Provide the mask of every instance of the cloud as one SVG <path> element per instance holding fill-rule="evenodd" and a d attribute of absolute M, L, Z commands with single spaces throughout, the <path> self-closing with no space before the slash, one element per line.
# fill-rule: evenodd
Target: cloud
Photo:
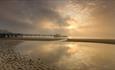
<path fill-rule="evenodd" d="M 88 24 L 87 23 L 89 24 L 85 26 L 81 26 L 80 28 L 81 28 L 80 30 L 82 31 L 78 32 L 77 36 L 86 37 L 96 37 L 109 38 L 113 38 L 115 37 L 115 33 L 113 32 L 115 24 L 114 22 L 115 22 L 114 18 L 115 18 L 114 14 L 115 10 L 113 7 L 115 6 L 115 1 L 113 0 L 108 0 L 110 1 L 106 0 L 71 0 L 72 2 L 72 4 L 76 5 L 74 6 L 80 5 L 82 6 L 82 10 L 86 8 L 90 8 L 87 10 L 91 10 L 90 13 L 90 17 L 88 21 L 84 23 Z"/>
<path fill-rule="evenodd" d="M 33 31 L 42 30 L 38 27 L 36 27 L 36 24 L 42 24 L 38 21 L 44 20 L 42 19 L 46 19 L 53 23 L 54 23 L 55 26 L 58 25 L 65 23 L 64 20 L 65 19 L 61 17 L 59 13 L 55 11 L 55 7 L 59 5 L 56 5 L 62 2 L 60 1 L 53 1 L 47 0 L 49 1 L 43 0 L 34 0 L 30 1 L 26 0 L 13 0 L 7 1 L 7 0 L 5 1 L 1 1 L 2 3 L 0 6 L 1 6 L 0 11 L 1 9 L 0 13 L 1 17 L 0 15 L 1 24 L 0 22 L 1 27 L 3 26 L 8 29 L 12 30 L 16 32 L 16 31 L 23 32 L 27 32 L 25 31 L 29 32 L 30 30 L 30 33 L 33 29 Z M 64 4 L 63 0 L 62 1 Z M 47 22 L 46 23 L 47 25 Z M 45 32 L 45 29 L 44 30 Z"/>

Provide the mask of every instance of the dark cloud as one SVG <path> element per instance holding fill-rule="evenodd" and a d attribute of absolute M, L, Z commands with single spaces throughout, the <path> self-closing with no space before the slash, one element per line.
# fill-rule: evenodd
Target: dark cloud
<path fill-rule="evenodd" d="M 43 19 L 47 19 L 55 23 L 61 24 L 64 23 L 64 18 L 62 18 L 59 14 L 59 13 L 54 10 L 57 5 L 54 4 L 58 3 L 58 1 L 46 0 L 48 1 L 44 0 L 31 0 L 33 1 L 29 0 L 9 0 L 11 1 L 5 0 L 7 1 L 1 1 L 2 4 L 0 6 L 0 11 L 1 9 L 0 13 L 1 17 L 0 15 L 1 20 L 0 18 L 1 22 L 0 20 L 1 23 L 0 24 L 2 26 L 4 26 L 8 28 L 13 30 L 14 29 L 18 31 L 26 30 L 29 31 L 33 29 L 33 30 L 35 29 L 35 25 L 38 24 L 40 24 L 39 20 L 40 22 Z M 17 27 L 17 29 L 14 28 Z M 35 22 L 38 21 L 37 23 Z"/>

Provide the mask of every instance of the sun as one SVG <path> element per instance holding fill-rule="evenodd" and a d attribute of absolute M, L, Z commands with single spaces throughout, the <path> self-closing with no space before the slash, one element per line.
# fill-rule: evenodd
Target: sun
<path fill-rule="evenodd" d="M 66 22 L 68 25 L 64 28 L 71 30 L 75 29 L 74 30 L 80 29 L 79 28 L 80 25 L 78 24 L 77 23 L 74 19 L 70 18 L 72 19 L 68 19 Z"/>
<path fill-rule="evenodd" d="M 68 29 L 75 29 L 76 27 L 72 25 L 67 26 L 69 27 L 65 27 Z"/>
<path fill-rule="evenodd" d="M 59 9 L 60 10 L 58 10 L 60 14 L 63 18 L 67 18 L 65 21 L 67 25 L 67 26 L 64 27 L 65 29 L 70 30 L 75 30 L 80 31 L 80 27 L 86 25 L 87 24 L 86 21 L 87 23 L 89 18 L 89 14 L 88 11 L 87 13 L 88 9 L 82 10 L 79 8 L 75 8 L 71 6 L 71 9 L 70 7 L 64 8 L 64 10 L 63 11 Z"/>

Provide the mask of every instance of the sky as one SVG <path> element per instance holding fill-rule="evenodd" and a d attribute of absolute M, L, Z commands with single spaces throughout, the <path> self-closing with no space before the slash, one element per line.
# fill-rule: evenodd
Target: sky
<path fill-rule="evenodd" d="M 114 5 L 115 7 L 115 1 L 113 0 L 1 0 L 0 3 L 0 27 L 1 29 L 5 29 L 13 32 L 32 33 L 38 33 L 51 34 L 55 34 L 57 33 L 67 35 L 73 37 L 71 36 L 78 37 L 95 37 L 110 38 L 114 38 L 115 36 L 115 32 L 113 32 L 115 24 L 114 16 L 115 12 Z"/>
<path fill-rule="evenodd" d="M 57 34 L 55 33 L 66 35 L 70 37 L 97 38 L 115 38 L 114 25 L 115 27 L 115 0 L 0 0 L 0 29 L 2 29 L 7 30 L 12 32 L 27 33 L 31 33 L 36 34 L 34 33 L 49 34 Z M 114 45 L 93 44 L 65 43 L 66 44 L 60 43 L 51 43 L 31 42 L 25 42 L 17 46 L 20 50 L 21 49 L 24 54 L 31 54 L 32 56 L 37 55 L 48 63 L 52 64 L 56 64 L 57 66 L 61 66 L 61 70 L 73 70 L 76 68 L 77 70 L 96 70 L 94 69 L 101 70 L 114 70 L 115 61 L 113 56 L 115 56 L 114 51 L 115 50 Z M 75 65 L 74 62 L 78 62 Z M 89 67 L 89 66 L 94 66 L 90 68 Z"/>

